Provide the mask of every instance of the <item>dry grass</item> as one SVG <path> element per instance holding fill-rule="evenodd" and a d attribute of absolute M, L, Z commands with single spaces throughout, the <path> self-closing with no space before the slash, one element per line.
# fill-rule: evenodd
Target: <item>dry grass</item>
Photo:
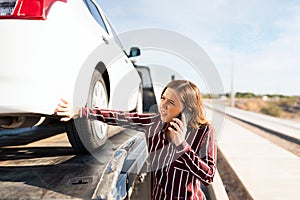
<path fill-rule="evenodd" d="M 244 110 L 256 112 L 265 114 L 286 119 L 294 120 L 300 122 L 300 100 L 298 99 L 279 99 L 264 101 L 263 99 L 259 98 L 252 98 L 244 99 L 246 98 L 242 98 L 240 99 L 236 99 L 235 101 L 235 105 L 236 107 Z"/>

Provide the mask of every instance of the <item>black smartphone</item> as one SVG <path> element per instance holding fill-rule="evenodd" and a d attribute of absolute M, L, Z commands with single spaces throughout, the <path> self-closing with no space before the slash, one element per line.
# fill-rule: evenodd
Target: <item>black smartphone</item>
<path fill-rule="evenodd" d="M 179 115 L 176 116 L 176 118 L 179 118 L 177 119 L 182 120 L 182 112 L 180 112 Z M 173 125 L 169 126 L 174 129 L 175 130 L 176 130 L 174 126 Z M 175 123 L 176 123 L 176 122 L 175 121 Z"/>

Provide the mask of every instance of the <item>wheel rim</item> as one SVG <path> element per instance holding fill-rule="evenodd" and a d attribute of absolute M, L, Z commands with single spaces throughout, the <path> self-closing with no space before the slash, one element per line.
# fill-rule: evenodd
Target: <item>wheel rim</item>
<path fill-rule="evenodd" d="M 105 87 L 102 83 L 102 82 L 97 81 L 94 86 L 93 90 L 92 101 L 92 107 L 95 108 L 95 107 L 102 108 L 107 108 L 108 101 L 106 92 Z M 108 127 L 106 123 L 102 123 L 102 122 L 96 120 L 92 120 L 91 123 L 94 134 L 101 140 L 105 138 L 106 136 L 107 131 Z"/>

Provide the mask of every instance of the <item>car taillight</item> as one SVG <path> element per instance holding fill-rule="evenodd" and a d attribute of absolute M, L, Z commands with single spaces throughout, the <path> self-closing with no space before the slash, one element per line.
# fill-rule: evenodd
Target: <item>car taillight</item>
<path fill-rule="evenodd" d="M 0 19 L 40 19 L 45 20 L 49 12 L 52 5 L 57 1 L 67 2 L 67 0 L 0 0 Z"/>

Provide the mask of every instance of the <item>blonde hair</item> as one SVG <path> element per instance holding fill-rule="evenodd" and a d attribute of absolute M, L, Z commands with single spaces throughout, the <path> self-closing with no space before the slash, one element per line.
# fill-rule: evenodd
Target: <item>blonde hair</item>
<path fill-rule="evenodd" d="M 199 128 L 200 126 L 205 124 L 209 124 L 209 122 L 206 118 L 204 112 L 201 93 L 197 86 L 191 82 L 186 80 L 174 80 L 167 84 L 165 88 L 164 88 L 162 92 L 162 96 L 167 88 L 169 88 L 173 89 L 177 91 L 180 99 L 184 106 L 185 112 L 190 117 L 188 122 L 186 122 L 190 125 L 195 128 Z"/>

